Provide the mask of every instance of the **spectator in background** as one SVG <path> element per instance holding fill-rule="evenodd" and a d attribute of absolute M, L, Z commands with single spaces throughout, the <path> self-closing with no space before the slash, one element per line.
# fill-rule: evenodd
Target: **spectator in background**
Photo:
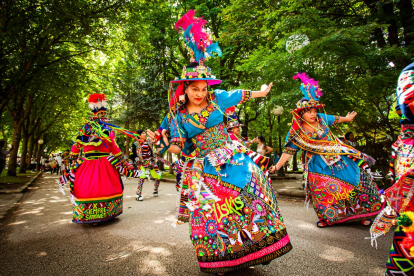
<path fill-rule="evenodd" d="M 42 155 L 40 161 L 40 169 L 41 171 L 45 171 L 45 159 Z"/>
<path fill-rule="evenodd" d="M 36 161 L 34 157 L 32 157 L 30 161 L 30 168 L 32 173 L 33 173 L 36 167 Z"/>
<path fill-rule="evenodd" d="M 263 156 L 265 156 L 273 151 L 274 150 L 270 147 L 266 145 L 265 139 L 264 137 L 260 135 L 252 141 L 258 143 L 256 152 Z"/>
<path fill-rule="evenodd" d="M 274 151 L 274 157 L 273 164 L 276 165 L 280 158 L 277 151 Z M 277 170 L 276 173 L 278 175 L 280 174 L 281 176 L 285 175 L 283 174 L 284 166 L 282 166 L 280 170 L 279 168 L 278 172 Z"/>
<path fill-rule="evenodd" d="M 274 164 L 278 164 L 276 163 L 278 162 L 280 158 L 277 151 L 274 151 Z"/>
<path fill-rule="evenodd" d="M 65 159 L 63 159 L 61 164 L 60 171 L 62 175 L 64 171 L 66 171 L 67 166 L 66 165 L 67 163 Z"/>
<path fill-rule="evenodd" d="M 55 170 L 56 170 L 56 171 L 57 176 L 60 172 L 60 169 L 62 165 L 62 154 L 63 153 L 59 152 L 59 155 L 55 157 L 56 162 L 57 162 Z"/>
<path fill-rule="evenodd" d="M 68 148 L 63 154 L 62 157 L 63 161 L 62 159 L 62 164 L 64 164 L 65 168 L 65 170 L 68 174 L 71 164 L 70 152 Z M 61 167 L 61 173 L 63 169 Z"/>
<path fill-rule="evenodd" d="M 345 143 L 352 146 L 353 147 L 357 147 L 358 145 L 357 140 L 354 136 L 352 132 L 347 132 L 344 137 L 345 137 Z"/>
<path fill-rule="evenodd" d="M 5 166 L 6 156 L 11 152 L 3 149 L 5 145 L 5 141 L 4 140 L 0 140 L 0 176 Z"/>
<path fill-rule="evenodd" d="M 49 162 L 50 162 L 49 159 L 49 157 L 47 157 L 46 159 L 45 157 L 44 166 L 44 171 L 46 171 L 51 170 Z"/>

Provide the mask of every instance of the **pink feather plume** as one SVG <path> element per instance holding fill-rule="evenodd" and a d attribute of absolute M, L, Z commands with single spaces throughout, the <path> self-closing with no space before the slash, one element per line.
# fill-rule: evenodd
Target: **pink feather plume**
<path fill-rule="evenodd" d="M 304 72 L 305 73 L 299 73 L 293 77 L 294 80 L 299 78 L 303 83 L 305 85 L 310 84 L 318 87 L 317 92 L 317 96 L 321 97 L 323 95 L 321 90 L 318 85 L 318 81 L 315 80 L 311 78 Z"/>
<path fill-rule="evenodd" d="M 178 32 L 180 31 L 180 27 L 183 28 L 184 32 L 187 28 L 187 27 L 193 23 L 194 23 L 194 16 L 196 12 L 195 10 L 190 10 L 185 14 L 176 22 L 175 27 L 176 31 Z"/>
<path fill-rule="evenodd" d="M 210 40 L 208 35 L 205 30 L 204 27 L 208 22 L 202 18 L 198 18 L 194 17 L 196 13 L 196 11 L 194 10 L 190 10 L 185 14 L 176 22 L 175 27 L 176 31 L 180 33 L 180 26 L 184 32 L 185 31 L 186 31 L 188 27 L 192 24 L 191 31 L 194 41 L 197 45 L 199 47 L 205 47 L 211 44 L 211 40 Z"/>
<path fill-rule="evenodd" d="M 308 84 L 314 85 L 316 86 L 318 85 L 318 81 L 316 81 L 313 79 L 308 77 L 306 73 L 299 73 L 295 76 L 293 76 L 293 79 L 295 79 L 299 78 L 305 85 Z"/>

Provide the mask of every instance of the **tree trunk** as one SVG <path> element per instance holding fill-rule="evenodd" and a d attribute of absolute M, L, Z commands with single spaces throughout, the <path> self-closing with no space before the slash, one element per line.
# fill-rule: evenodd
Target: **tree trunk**
<path fill-rule="evenodd" d="M 8 169 L 7 175 L 10 176 L 16 176 L 17 162 L 17 157 L 19 149 L 19 147 L 21 139 L 21 126 L 17 123 L 19 122 L 14 122 L 14 126 L 12 142 L 12 149 L 10 153 L 10 155 Z"/>
<path fill-rule="evenodd" d="M 413 18 L 414 13 L 412 4 L 411 0 L 400 0 L 397 4 L 398 9 L 399 7 L 400 13 L 400 18 L 402 23 L 404 36 L 404 41 L 406 46 L 410 46 L 414 40 L 414 16 Z"/>
<path fill-rule="evenodd" d="M 33 155 L 35 159 L 36 164 L 37 164 L 37 153 L 39 146 L 40 145 L 36 142 L 37 143 L 34 143 Z M 37 165 L 35 167 L 34 169 L 36 169 Z"/>
<path fill-rule="evenodd" d="M 279 114 L 277 121 L 278 119 L 278 129 L 279 127 L 278 134 L 279 150 L 278 156 L 281 157 L 282 153 L 282 145 L 280 131 L 280 116 Z M 284 169 L 285 166 L 282 166 L 277 173 L 279 177 L 280 176 L 285 176 Z"/>
<path fill-rule="evenodd" d="M 26 131 L 23 126 L 22 129 L 22 137 L 23 135 L 22 144 L 22 149 L 20 162 L 20 166 L 19 173 L 25 173 L 26 171 L 27 165 L 26 161 L 28 144 L 28 136 Z"/>
<path fill-rule="evenodd" d="M 29 163 L 27 165 L 27 169 L 29 169 L 31 165 L 31 160 L 33 153 L 35 141 L 34 142 L 34 137 L 32 134 L 29 138 L 29 146 L 28 155 Z"/>
<path fill-rule="evenodd" d="M 272 117 L 270 113 L 268 113 L 268 118 L 270 134 L 268 146 L 273 148 L 273 141 L 272 136 L 274 124 L 274 120 L 273 115 Z"/>
<path fill-rule="evenodd" d="M 388 24 L 388 41 L 390 46 L 399 45 L 397 20 L 396 22 L 395 18 L 394 9 L 394 4 L 392 2 L 382 5 L 382 9 L 386 16 L 387 20 L 385 20 L 386 24 Z"/>
<path fill-rule="evenodd" d="M 42 155 L 43 145 L 39 145 L 37 148 L 36 155 L 36 170 L 39 171 L 40 169 L 40 160 Z"/>
<path fill-rule="evenodd" d="M 130 153 L 130 137 L 128 136 L 126 136 L 125 153 L 127 157 L 127 159 L 129 159 Z M 125 124 L 125 128 L 129 130 L 130 122 L 130 120 L 127 120 Z"/>
<path fill-rule="evenodd" d="M 278 133 L 279 147 L 279 156 L 281 156 L 282 152 L 282 145 L 280 131 L 279 129 Z M 278 117 L 278 128 L 280 125 L 280 114 Z"/>
<path fill-rule="evenodd" d="M 293 156 L 293 162 L 292 160 L 293 164 L 293 171 L 298 171 L 297 156 L 297 151 Z"/>

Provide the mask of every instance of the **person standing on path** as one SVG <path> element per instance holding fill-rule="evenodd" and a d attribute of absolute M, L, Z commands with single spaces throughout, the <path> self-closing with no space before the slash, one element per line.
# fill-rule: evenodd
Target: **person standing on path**
<path fill-rule="evenodd" d="M 60 170 L 62 165 L 62 154 L 60 151 L 59 153 L 55 158 L 57 164 L 56 165 L 56 174 L 58 175 L 60 174 Z"/>

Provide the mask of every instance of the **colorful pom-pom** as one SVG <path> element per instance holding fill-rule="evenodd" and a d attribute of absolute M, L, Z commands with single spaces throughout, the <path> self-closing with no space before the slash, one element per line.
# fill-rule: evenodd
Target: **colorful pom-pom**
<path fill-rule="evenodd" d="M 404 217 L 403 222 L 409 224 L 408 219 L 411 221 L 411 224 L 406 226 L 400 225 L 402 226 L 402 230 L 407 233 L 410 232 L 414 232 L 414 226 L 412 222 L 414 221 L 414 212 L 408 211 L 406 212 L 401 214 L 402 217 L 407 216 L 408 218 L 409 219 L 405 218 Z"/>
<path fill-rule="evenodd" d="M 397 219 L 398 226 L 399 225 L 404 227 L 408 227 L 411 226 L 413 222 L 412 221 L 408 215 L 404 213 L 400 215 Z"/>

